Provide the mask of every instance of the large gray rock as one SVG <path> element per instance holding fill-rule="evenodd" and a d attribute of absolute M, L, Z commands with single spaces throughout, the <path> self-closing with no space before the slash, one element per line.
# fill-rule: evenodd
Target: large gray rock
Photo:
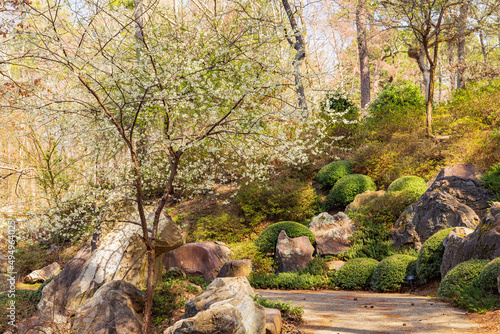
<path fill-rule="evenodd" d="M 53 263 L 42 268 L 43 269 L 36 270 L 27 275 L 24 280 L 26 283 L 33 284 L 39 282 L 43 282 L 54 277 L 61 271 L 61 267 L 60 266 L 57 262 L 53 262 Z"/>
<path fill-rule="evenodd" d="M 313 232 L 316 240 L 316 252 L 320 255 L 333 255 L 345 252 L 349 247 L 350 242 L 349 238 L 351 237 L 354 230 L 354 225 L 349 217 L 341 211 L 333 216 L 325 212 L 313 218 L 308 228 Z"/>
<path fill-rule="evenodd" d="M 214 333 L 235 334 L 255 333 L 256 334 L 265 334 L 266 322 L 266 315 L 263 307 L 257 304 L 250 296 L 255 293 L 249 284 L 246 277 L 237 277 L 233 278 L 216 278 L 207 288 L 205 292 L 191 300 L 186 305 L 186 319 L 180 320 L 166 330 L 163 334 L 210 334 Z"/>
<path fill-rule="evenodd" d="M 225 263 L 219 272 L 218 277 L 238 277 L 242 276 L 246 277 L 250 275 L 252 271 L 252 261 L 249 259 L 245 259 L 243 260 L 239 260 L 229 261 Z"/>
<path fill-rule="evenodd" d="M 455 266 L 462 261 L 458 262 L 456 261 L 463 257 L 461 256 L 463 255 L 455 256 L 462 251 L 466 242 L 466 237 L 474 231 L 473 229 L 462 227 L 457 227 L 452 229 L 449 233 L 443 240 L 444 251 L 440 269 L 441 275 L 443 279 L 447 272 Z"/>
<path fill-rule="evenodd" d="M 187 275 L 194 276 L 203 276 L 207 281 L 211 281 L 215 279 L 225 262 L 229 261 L 231 250 L 223 242 L 216 242 L 208 241 L 206 242 L 198 242 L 186 244 L 166 254 L 163 263 L 167 270 L 174 267 L 182 269 Z"/>
<path fill-rule="evenodd" d="M 346 207 L 345 212 L 348 213 L 354 212 L 356 211 L 374 199 L 380 197 L 384 196 L 385 192 L 387 191 L 383 190 L 374 191 L 369 190 L 357 195 L 356 195 L 353 201 Z"/>
<path fill-rule="evenodd" d="M 275 255 L 276 263 L 277 261 L 278 272 L 287 272 L 296 271 L 299 269 L 304 269 L 313 258 L 314 248 L 307 236 L 302 236 L 294 238 L 289 238 L 284 230 L 282 230 L 278 237 Z"/>
<path fill-rule="evenodd" d="M 417 202 L 409 206 L 400 216 L 396 222 L 392 234 L 392 238 L 394 241 L 394 247 L 400 247 L 402 246 L 420 248 L 423 242 L 435 233 L 443 229 L 451 227 L 462 227 L 475 228 L 478 224 L 480 220 L 476 213 L 472 209 L 466 205 L 461 203 L 454 197 L 448 193 L 437 190 L 429 190 L 422 195 Z"/>
<path fill-rule="evenodd" d="M 442 278 L 451 268 L 460 263 L 472 259 L 493 259 L 500 256 L 500 202 L 494 202 L 488 212 L 486 216 L 481 222 L 479 226 L 471 234 L 459 233 L 455 233 L 446 238 L 446 242 L 443 243 L 445 247 L 445 251 L 441 268 L 441 272 Z"/>
<path fill-rule="evenodd" d="M 458 164 L 442 168 L 435 177 L 433 177 L 427 184 L 427 188 L 431 187 L 434 182 L 440 180 L 450 177 L 457 177 L 463 179 L 476 179 L 475 165 L 471 164 L 464 163 Z"/>
<path fill-rule="evenodd" d="M 144 294 L 133 285 L 123 281 L 111 281 L 106 283 L 97 290 L 93 297 L 88 300 L 78 309 L 73 322 L 71 333 L 79 333 L 84 334 L 88 333 L 99 334 L 116 334 L 141 333 L 142 329 L 142 313 L 144 305 Z"/>

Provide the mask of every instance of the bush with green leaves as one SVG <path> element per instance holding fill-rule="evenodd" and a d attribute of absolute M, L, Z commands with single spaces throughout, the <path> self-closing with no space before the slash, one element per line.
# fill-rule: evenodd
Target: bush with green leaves
<path fill-rule="evenodd" d="M 462 290 L 469 287 L 474 286 L 477 279 L 486 265 L 490 262 L 489 260 L 473 259 L 458 264 L 447 273 L 441 282 L 438 290 L 438 294 L 443 297 L 450 298 L 452 299 Z"/>
<path fill-rule="evenodd" d="M 442 243 L 451 230 L 453 228 L 449 228 L 437 232 L 424 242 L 419 252 L 416 264 L 417 275 L 419 282 L 424 283 L 430 280 L 441 276 L 440 269 L 444 252 L 444 247 Z"/>
<path fill-rule="evenodd" d="M 260 305 L 266 308 L 274 308 L 279 309 L 282 317 L 286 322 L 298 323 L 302 322 L 303 312 L 303 307 L 299 306 L 292 306 L 290 302 L 286 303 L 279 299 L 275 301 L 260 297 L 256 296 L 251 297 Z"/>
<path fill-rule="evenodd" d="M 392 241 L 390 240 L 391 230 L 394 224 L 400 215 L 407 207 L 418 199 L 418 196 L 411 192 L 402 191 L 386 192 L 383 196 L 374 199 L 363 206 L 355 212 L 349 215 L 357 227 L 352 236 L 350 247 L 344 255 L 345 258 L 367 257 L 381 260 L 388 256 L 393 255 L 396 251 L 392 246 Z"/>
<path fill-rule="evenodd" d="M 322 275 L 313 275 L 309 273 L 289 272 L 284 273 L 274 274 L 256 274 L 248 277 L 250 283 L 253 288 L 260 289 L 271 289 L 294 290 L 306 290 L 332 287 L 332 283 L 330 277 Z"/>
<path fill-rule="evenodd" d="M 392 182 L 388 187 L 387 191 L 404 191 L 411 192 L 416 194 L 421 195 L 427 190 L 427 186 L 425 180 L 419 177 L 415 176 L 406 176 L 399 178 Z"/>
<path fill-rule="evenodd" d="M 351 174 L 345 176 L 338 180 L 330 191 L 326 203 L 328 207 L 343 207 L 353 201 L 355 196 L 369 190 L 376 191 L 376 186 L 372 179 L 366 175 L 356 174 Z"/>
<path fill-rule="evenodd" d="M 498 296 L 486 293 L 484 289 L 475 285 L 460 288 L 454 292 L 454 296 L 452 297 L 451 302 L 456 306 L 465 309 L 469 312 L 485 313 L 499 308 L 500 306 L 500 301 Z"/>
<path fill-rule="evenodd" d="M 485 290 L 485 292 L 490 293 L 498 293 L 498 277 L 500 273 L 500 257 L 497 257 L 488 263 L 482 270 L 477 279 L 477 284 L 475 284 Z"/>
<path fill-rule="evenodd" d="M 485 174 L 482 179 L 484 182 L 484 186 L 495 196 L 497 201 L 500 201 L 500 163 L 491 168 L 491 170 L 486 173 Z"/>
<path fill-rule="evenodd" d="M 305 226 L 301 224 L 295 222 L 287 221 L 284 222 L 279 222 L 271 225 L 264 230 L 255 241 L 255 244 L 261 253 L 274 253 L 276 248 L 277 240 L 280 233 L 283 229 L 285 231 L 288 237 L 293 238 L 301 236 L 307 236 L 312 244 L 316 241 L 313 233 Z"/>
<path fill-rule="evenodd" d="M 196 223 L 194 228 L 192 231 L 192 238 L 197 241 L 219 241 L 227 243 L 235 243 L 240 241 L 247 237 L 250 233 L 251 229 L 243 224 L 242 223 L 240 218 L 232 216 L 227 213 L 224 213 L 220 215 L 211 215 L 200 218 Z"/>
<path fill-rule="evenodd" d="M 368 258 L 355 258 L 349 260 L 337 271 L 334 282 L 335 282 L 335 285 L 343 289 L 350 290 L 360 290 L 364 289 L 369 285 L 373 272 L 375 268 L 379 263 L 377 260 Z"/>
<path fill-rule="evenodd" d="M 247 241 L 234 244 L 230 244 L 229 247 L 232 251 L 231 255 L 231 260 L 236 260 L 251 259 L 253 268 L 253 273 L 258 274 L 265 274 L 273 272 L 275 266 L 273 258 L 268 256 L 264 253 L 260 252 L 258 248 L 253 241 Z"/>
<path fill-rule="evenodd" d="M 384 259 L 375 267 L 370 284 L 372 290 L 380 292 L 392 292 L 399 291 L 403 285 L 407 282 L 406 277 L 408 273 L 408 268 L 410 264 L 416 261 L 417 258 L 409 255 L 397 254 Z"/>
<path fill-rule="evenodd" d="M 316 177 L 317 181 L 324 187 L 327 188 L 331 187 L 340 179 L 345 176 L 353 173 L 353 168 L 352 164 L 348 161 L 335 161 L 328 164 L 321 169 L 318 173 Z"/>
<path fill-rule="evenodd" d="M 345 94 L 338 92 L 333 93 L 329 93 L 320 104 L 320 117 L 326 121 L 326 130 L 329 137 L 344 137 L 335 143 L 342 148 L 351 148 L 356 145 L 357 134 L 359 130 L 359 110 L 355 103 L 350 100 Z"/>

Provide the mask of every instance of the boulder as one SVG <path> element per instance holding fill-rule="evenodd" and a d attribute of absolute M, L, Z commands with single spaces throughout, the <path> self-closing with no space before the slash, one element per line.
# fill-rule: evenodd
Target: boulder
<path fill-rule="evenodd" d="M 237 277 L 241 276 L 248 277 L 252 271 L 252 261 L 249 259 L 240 260 L 230 261 L 226 262 L 220 270 L 218 276 L 219 277 Z"/>
<path fill-rule="evenodd" d="M 475 165 L 471 164 L 461 163 L 463 164 L 457 164 L 452 166 L 448 166 L 441 169 L 439 173 L 426 184 L 428 188 L 432 186 L 435 181 L 441 180 L 450 177 L 457 177 L 463 179 L 476 179 Z"/>
<path fill-rule="evenodd" d="M 265 308 L 266 322 L 265 333 L 268 334 L 280 334 L 281 332 L 281 325 L 282 319 L 280 310 L 279 310 L 275 308 Z"/>
<path fill-rule="evenodd" d="M 478 224 L 480 220 L 476 213 L 472 209 L 466 205 L 461 203 L 454 197 L 448 193 L 437 190 L 428 191 L 421 196 L 417 202 L 409 206 L 399 217 L 394 226 L 392 233 L 392 238 L 394 241 L 394 247 L 409 246 L 419 249 L 424 242 L 432 235 L 440 230 L 452 227 L 462 227 L 475 228 Z"/>
<path fill-rule="evenodd" d="M 460 263 L 472 259 L 493 259 L 500 256 L 500 202 L 494 202 L 485 217 L 473 232 L 469 234 L 459 232 L 449 235 L 443 242 L 445 250 L 441 267 L 441 272 L 442 278 L 451 268 Z"/>
<path fill-rule="evenodd" d="M 368 190 L 360 194 L 356 195 L 353 201 L 346 207 L 345 212 L 348 213 L 354 212 L 361 208 L 361 207 L 365 205 L 372 200 L 376 198 L 384 196 L 386 192 L 385 190 L 373 191 Z"/>
<path fill-rule="evenodd" d="M 286 272 L 295 271 L 298 269 L 304 269 L 313 258 L 314 248 L 307 236 L 302 236 L 294 238 L 289 238 L 284 230 L 282 230 L 278 237 L 275 256 L 278 268 L 278 272 Z"/>
<path fill-rule="evenodd" d="M 207 281 L 211 281 L 215 279 L 225 262 L 229 261 L 229 255 L 231 252 L 227 245 L 221 242 L 216 242 L 208 241 L 206 242 L 198 242 L 186 244 L 166 254 L 163 262 L 164 266 L 168 271 L 169 268 L 176 267 L 182 269 L 187 275 L 194 276 L 203 276 Z"/>
<path fill-rule="evenodd" d="M 349 217 L 342 212 L 340 212 L 332 216 L 326 212 L 324 212 L 313 218 L 309 226 L 309 228 L 314 234 L 316 241 L 316 250 L 319 255 L 333 255 L 345 252 L 349 247 L 350 242 L 349 239 L 351 237 L 354 230 L 354 225 Z"/>
<path fill-rule="evenodd" d="M 97 290 L 93 297 L 89 299 L 78 309 L 73 322 L 71 333 L 92 333 L 96 334 L 129 333 L 141 333 L 142 329 L 142 319 L 140 313 L 142 313 L 144 305 L 144 294 L 133 285 L 123 281 L 119 280 L 107 282 Z"/>
<path fill-rule="evenodd" d="M 29 284 L 33 284 L 39 282 L 43 282 L 54 277 L 61 271 L 61 267 L 60 266 L 57 262 L 53 262 L 52 264 L 46 266 L 41 269 L 37 270 L 34 271 L 25 277 L 24 282 Z"/>
<path fill-rule="evenodd" d="M 264 308 L 256 303 L 250 296 L 256 294 L 245 277 L 235 277 L 233 278 L 216 278 L 207 288 L 205 292 L 187 302 L 186 307 L 185 319 L 179 321 L 165 331 L 164 334 L 206 334 L 216 333 L 233 334 L 243 334 L 247 333 L 264 334 L 266 326 L 266 314 Z"/>

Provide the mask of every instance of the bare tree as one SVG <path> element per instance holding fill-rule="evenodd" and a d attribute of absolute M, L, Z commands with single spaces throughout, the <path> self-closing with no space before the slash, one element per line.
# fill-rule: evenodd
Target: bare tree
<path fill-rule="evenodd" d="M 356 19 L 357 41 L 359 59 L 360 81 L 361 103 L 361 108 L 365 108 L 370 101 L 370 75 L 368 51 L 367 39 L 367 5 L 366 0 L 358 0 L 356 8 Z"/>

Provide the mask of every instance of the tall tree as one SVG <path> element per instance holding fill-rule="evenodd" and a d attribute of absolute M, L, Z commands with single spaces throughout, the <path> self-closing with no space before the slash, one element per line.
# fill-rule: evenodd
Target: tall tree
<path fill-rule="evenodd" d="M 457 22 L 457 57 L 458 61 L 457 74 L 457 88 L 461 89 L 465 88 L 465 82 L 463 78 L 463 71 L 465 66 L 466 54 L 466 43 L 467 25 L 467 21 L 469 13 L 469 7 L 468 0 L 463 0 L 460 6 L 460 13 Z M 480 36 L 481 40 L 482 42 L 482 36 Z"/>
<path fill-rule="evenodd" d="M 356 8 L 356 20 L 357 42 L 359 59 L 360 81 L 361 103 L 361 107 L 365 108 L 370 101 L 370 75 L 368 51 L 367 38 L 367 0 L 358 0 Z"/>

